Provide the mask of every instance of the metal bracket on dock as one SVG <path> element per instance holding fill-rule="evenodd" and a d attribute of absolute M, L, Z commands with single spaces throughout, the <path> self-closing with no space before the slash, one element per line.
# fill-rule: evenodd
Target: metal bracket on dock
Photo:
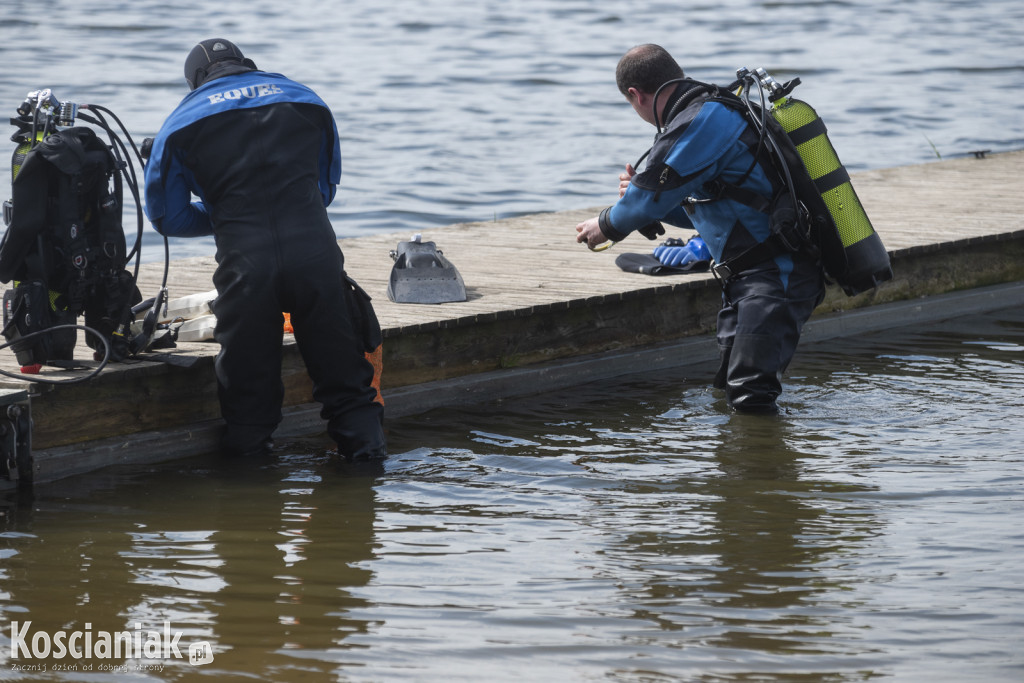
<path fill-rule="evenodd" d="M 27 390 L 0 390 L 0 489 L 13 488 L 30 488 L 33 480 L 33 464 L 31 448 L 31 437 L 32 425 L 30 400 Z"/>

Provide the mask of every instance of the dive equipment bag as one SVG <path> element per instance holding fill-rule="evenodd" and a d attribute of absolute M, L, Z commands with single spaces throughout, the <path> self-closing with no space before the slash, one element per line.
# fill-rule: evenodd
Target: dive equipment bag
<path fill-rule="evenodd" d="M 126 271 L 126 242 L 121 220 L 123 194 L 119 163 L 112 149 L 89 127 L 58 128 L 51 119 L 41 124 L 38 109 L 34 113 L 19 108 L 20 118 L 10 119 L 20 130 L 11 138 L 18 143 L 12 161 L 12 199 L 4 204 L 7 229 L 0 244 L 0 282 L 14 284 L 4 295 L 4 336 L 12 346 L 23 369 L 72 358 L 77 332 L 73 327 L 64 327 L 45 334 L 34 334 L 58 326 L 72 325 L 83 314 L 86 326 L 105 338 L 110 360 L 123 360 L 129 353 L 128 331 L 133 315 L 130 308 L 141 299 L 131 274 Z M 86 335 L 86 343 L 100 354 L 104 341 Z"/>

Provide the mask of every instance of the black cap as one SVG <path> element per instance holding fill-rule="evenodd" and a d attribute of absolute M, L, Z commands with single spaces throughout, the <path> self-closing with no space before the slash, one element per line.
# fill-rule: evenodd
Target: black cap
<path fill-rule="evenodd" d="M 216 38 L 202 41 L 195 46 L 186 58 L 184 68 L 185 78 L 191 91 L 203 84 L 212 70 L 212 66 L 220 62 L 228 62 L 245 68 L 233 69 L 232 73 L 256 69 L 255 64 L 249 59 L 245 58 L 240 49 L 233 43 L 224 39 Z"/>

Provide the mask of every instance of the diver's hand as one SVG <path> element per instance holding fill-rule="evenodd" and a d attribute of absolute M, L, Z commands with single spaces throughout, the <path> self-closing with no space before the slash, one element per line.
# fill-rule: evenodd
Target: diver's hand
<path fill-rule="evenodd" d="M 578 224 L 576 227 L 577 233 L 577 242 L 586 244 L 591 249 L 607 241 L 608 239 L 600 229 L 599 221 L 599 217 L 594 217 Z"/>
<path fill-rule="evenodd" d="M 625 172 L 619 175 L 619 198 L 623 197 L 631 182 L 632 177 L 637 173 L 630 163 L 626 163 Z"/>

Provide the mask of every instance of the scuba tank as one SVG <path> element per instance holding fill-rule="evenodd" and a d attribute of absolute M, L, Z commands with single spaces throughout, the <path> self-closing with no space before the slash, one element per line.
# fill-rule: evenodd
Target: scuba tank
<path fill-rule="evenodd" d="M 40 365 L 48 361 L 71 361 L 77 335 L 77 331 L 66 326 L 75 323 L 75 316 L 69 315 L 58 292 L 48 288 L 47 284 L 38 278 L 25 281 L 13 281 L 14 287 L 3 293 L 3 334 L 8 340 L 24 373 L 35 374 Z M 23 129 L 13 137 L 17 145 L 11 157 L 11 171 L 12 181 L 16 180 L 29 154 L 44 138 L 46 131 L 39 129 L 31 133 Z M 5 226 L 9 226 L 13 218 L 13 200 L 6 200 L 3 205 Z M 62 328 L 47 334 L 37 334 L 43 331 L 58 326 Z"/>
<path fill-rule="evenodd" d="M 883 281 L 891 280 L 893 276 L 888 253 L 874 229 L 828 136 L 825 124 L 810 105 L 788 95 L 799 82 L 798 78 L 783 85 L 778 84 L 763 68 L 757 68 L 752 76 L 746 68 L 737 71 L 739 81 L 750 84 L 756 76 L 758 86 L 768 91 L 768 98 L 772 105 L 769 112 L 795 148 L 803 167 L 813 184 L 814 192 L 799 192 L 799 198 L 812 214 L 812 237 L 820 249 L 826 272 L 851 296 L 873 288 Z M 790 171 L 800 171 L 790 162 Z"/>
<path fill-rule="evenodd" d="M 12 154 L 11 171 L 12 169 L 12 180 L 16 178 L 28 154 L 37 143 L 42 141 L 43 136 L 41 131 L 36 133 L 34 141 L 26 135 L 18 135 L 18 144 Z"/>

